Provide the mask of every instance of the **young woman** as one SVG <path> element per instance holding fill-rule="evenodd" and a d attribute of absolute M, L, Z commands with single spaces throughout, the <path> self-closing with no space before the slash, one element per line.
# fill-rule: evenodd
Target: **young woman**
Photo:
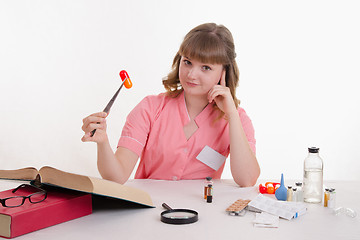
<path fill-rule="evenodd" d="M 84 119 L 82 128 L 85 133 L 81 141 L 92 141 L 97 143 L 98 155 L 98 169 L 103 178 L 121 183 L 127 182 L 140 156 L 140 162 L 134 178 L 145 178 L 170 180 L 191 179 L 203 179 L 210 176 L 216 179 L 221 177 L 226 157 L 230 154 L 230 168 L 234 180 L 240 187 L 253 186 L 261 172 L 255 154 L 255 144 L 254 131 L 251 121 L 244 110 L 238 106 L 240 101 L 236 98 L 236 89 L 239 79 L 239 72 L 235 59 L 236 55 L 232 35 L 226 27 L 212 23 L 207 23 L 194 28 L 186 35 L 173 61 L 173 69 L 163 82 L 166 92 L 155 96 L 147 96 L 134 108 L 128 116 L 115 153 L 111 149 L 106 132 L 106 113 L 102 112 L 93 114 Z M 93 129 L 97 129 L 96 133 L 91 138 L 90 133 Z"/>

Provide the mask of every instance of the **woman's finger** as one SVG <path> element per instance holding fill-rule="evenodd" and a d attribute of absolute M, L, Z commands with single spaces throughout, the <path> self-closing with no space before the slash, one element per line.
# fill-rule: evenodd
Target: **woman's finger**
<path fill-rule="evenodd" d="M 217 96 L 226 94 L 226 86 L 224 89 L 224 87 L 220 85 L 216 85 L 209 91 L 208 95 L 208 99 L 210 103 L 214 100 Z"/>
<path fill-rule="evenodd" d="M 220 85 L 226 87 L 226 73 L 225 68 L 222 73 L 222 75 L 220 81 Z"/>

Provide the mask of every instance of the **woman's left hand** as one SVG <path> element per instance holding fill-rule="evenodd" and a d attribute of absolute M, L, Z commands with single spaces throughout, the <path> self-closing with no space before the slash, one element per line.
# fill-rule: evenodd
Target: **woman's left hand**
<path fill-rule="evenodd" d="M 226 76 L 226 72 L 224 69 L 221 77 L 220 84 L 221 85 L 216 85 L 209 91 L 208 96 L 208 100 L 210 104 L 214 101 L 221 111 L 222 111 L 228 116 L 229 116 L 233 113 L 237 112 L 237 110 L 233 99 L 230 90 L 226 85 L 225 76 Z"/>

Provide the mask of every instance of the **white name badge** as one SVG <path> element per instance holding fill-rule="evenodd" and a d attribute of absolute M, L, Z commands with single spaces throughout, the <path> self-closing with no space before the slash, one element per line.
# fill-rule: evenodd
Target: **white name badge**
<path fill-rule="evenodd" d="M 206 145 L 196 158 L 197 159 L 216 171 L 222 166 L 226 159 L 226 157 L 222 155 L 208 146 Z"/>

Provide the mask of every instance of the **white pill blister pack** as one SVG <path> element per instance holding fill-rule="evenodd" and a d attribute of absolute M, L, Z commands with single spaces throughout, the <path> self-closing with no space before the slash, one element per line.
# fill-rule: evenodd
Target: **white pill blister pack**
<path fill-rule="evenodd" d="M 296 218 L 306 213 L 306 205 L 300 202 L 290 202 L 278 201 L 274 199 L 267 197 L 262 194 L 259 194 L 256 198 L 251 201 L 248 205 L 262 212 L 266 212 L 276 216 L 278 216 L 285 219 L 290 220 L 293 218 Z"/>

